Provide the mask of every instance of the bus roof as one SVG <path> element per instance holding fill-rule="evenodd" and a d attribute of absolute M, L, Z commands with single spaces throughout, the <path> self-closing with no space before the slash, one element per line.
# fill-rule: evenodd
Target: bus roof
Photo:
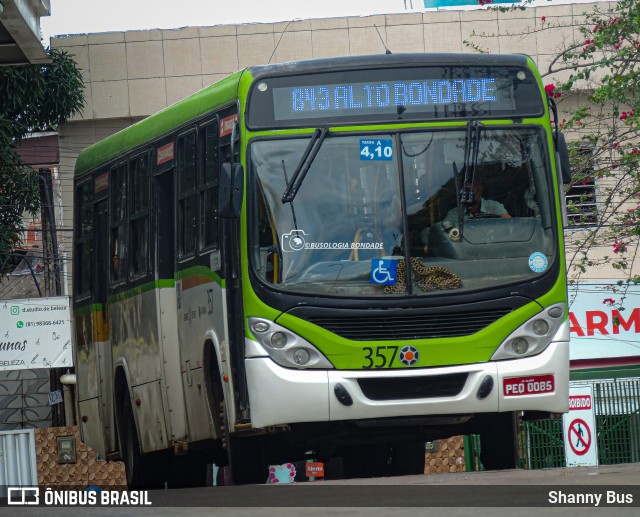
<path fill-rule="evenodd" d="M 522 54 L 501 55 L 497 54 L 429 53 L 404 53 L 400 54 L 378 54 L 362 56 L 350 56 L 307 60 L 301 61 L 252 66 L 248 68 L 254 80 L 268 76 L 291 75 L 332 70 L 331 71 L 378 68 L 385 68 L 409 66 L 527 66 L 529 56 Z"/>
<path fill-rule="evenodd" d="M 417 66 L 527 66 L 530 58 L 524 54 L 510 55 L 478 54 L 453 54 L 406 53 L 402 54 L 382 54 L 362 56 L 350 56 L 252 66 L 239 71 L 148 117 L 112 135 L 82 151 L 78 157 L 75 169 L 75 175 L 81 175 L 151 140 L 159 137 L 177 127 L 212 110 L 216 107 L 229 103 L 238 98 L 238 90 L 242 74 L 246 69 L 256 79 L 273 76 L 303 74 L 330 70 L 334 71 L 382 67 Z"/>
<path fill-rule="evenodd" d="M 215 107 L 230 103 L 237 98 L 240 78 L 244 70 L 241 70 L 150 116 L 92 145 L 80 153 L 76 162 L 75 175 L 80 175 L 123 154 L 143 144 L 148 141 L 159 137 L 177 127 L 193 119 L 212 111 Z"/>

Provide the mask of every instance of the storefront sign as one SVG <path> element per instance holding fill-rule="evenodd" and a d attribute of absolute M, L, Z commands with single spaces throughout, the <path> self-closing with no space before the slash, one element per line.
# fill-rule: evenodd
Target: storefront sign
<path fill-rule="evenodd" d="M 24 369 L 69 367 L 73 366 L 71 340 L 71 323 L 69 303 L 69 297 L 51 297 L 45 298 L 6 300 L 0 301 L 0 370 L 15 370 Z"/>
<path fill-rule="evenodd" d="M 640 357 L 640 286 L 617 286 L 617 280 L 609 280 L 596 283 L 581 283 L 569 287 L 570 357 L 572 361 L 579 360 L 629 357 Z"/>

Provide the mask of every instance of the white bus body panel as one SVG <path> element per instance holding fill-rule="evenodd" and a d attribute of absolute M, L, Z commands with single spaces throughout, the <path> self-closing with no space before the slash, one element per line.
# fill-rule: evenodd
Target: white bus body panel
<path fill-rule="evenodd" d="M 178 335 L 176 322 L 177 318 L 177 309 L 176 292 L 175 288 L 161 288 L 156 290 L 158 307 L 160 312 L 159 325 L 160 346 L 162 353 L 164 381 L 163 386 L 164 392 L 163 397 L 166 401 L 169 437 L 170 442 L 187 439 L 187 432 L 186 413 L 184 401 L 184 394 L 180 370 L 180 352 L 178 344 Z"/>
<path fill-rule="evenodd" d="M 106 368 L 111 359 L 109 342 L 90 342 L 86 345 L 78 347 L 75 358 L 76 362 L 79 414 L 86 418 L 86 422 L 81 420 L 80 430 L 83 441 L 91 445 L 99 456 L 104 458 L 107 452 L 116 449 L 115 424 L 113 416 L 112 393 L 110 378 L 110 368 Z"/>
<path fill-rule="evenodd" d="M 298 370 L 282 368 L 267 357 L 253 357 L 246 360 L 252 423 L 257 428 L 274 425 L 303 422 L 333 421 L 431 415 L 465 414 L 519 410 L 536 410 L 561 413 L 568 409 L 568 342 L 552 342 L 540 355 L 521 359 L 425 369 L 387 370 Z M 358 378 L 403 378 L 434 376 L 454 373 L 469 373 L 468 378 L 462 391 L 456 396 L 447 397 L 395 400 L 371 400 L 365 397 L 357 382 Z M 544 375 L 554 373 L 556 390 L 552 393 L 510 397 L 503 396 L 502 381 L 505 377 Z M 487 398 L 479 400 L 476 395 L 480 384 L 488 375 L 494 379 L 493 389 Z M 346 406 L 339 402 L 333 391 L 337 384 L 344 386 L 353 399 L 352 406 Z"/>
<path fill-rule="evenodd" d="M 180 366 L 189 432 L 189 442 L 212 438 L 216 439 L 222 436 L 222 431 L 214 428 L 210 407 L 205 385 L 203 353 L 206 340 L 211 339 L 215 349 L 221 376 L 227 376 L 228 382 L 222 382 L 228 420 L 231 424 L 235 421 L 232 377 L 229 364 L 226 292 L 217 282 L 194 275 L 188 280 L 176 281 L 177 299 L 177 324 L 180 346 L 181 362 Z"/>
<path fill-rule="evenodd" d="M 163 374 L 164 369 L 159 334 L 160 325 L 156 300 L 156 290 L 152 289 L 109 305 L 110 311 L 110 323 L 111 349 L 113 353 L 113 366 L 110 384 L 114 382 L 114 373 L 118 366 L 126 365 L 125 371 L 130 392 L 134 400 L 132 406 L 140 440 L 140 445 L 143 452 L 149 452 L 167 447 L 166 442 L 159 448 L 155 433 L 165 437 L 170 434 L 167 402 L 162 396 L 158 397 L 155 391 L 149 391 L 148 387 L 143 387 L 151 383 L 164 383 Z M 145 407 L 144 411 L 135 410 L 137 397 Z M 162 427 L 154 430 L 154 435 L 147 433 L 146 427 Z"/>
<path fill-rule="evenodd" d="M 103 424 L 103 419 L 101 415 L 100 400 L 99 396 L 91 399 L 78 402 L 79 410 L 79 414 L 87 418 L 80 419 L 79 423 L 80 427 L 81 436 L 83 443 L 90 444 L 98 457 L 106 458 L 106 447 L 105 440 L 106 436 Z"/>

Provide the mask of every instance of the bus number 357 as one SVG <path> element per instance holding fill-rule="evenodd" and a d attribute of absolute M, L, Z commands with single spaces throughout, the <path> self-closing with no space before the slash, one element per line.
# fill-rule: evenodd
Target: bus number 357
<path fill-rule="evenodd" d="M 363 347 L 364 358 L 366 362 L 362 368 L 365 369 L 380 368 L 391 367 L 397 355 L 399 346 L 378 346 L 374 348 L 370 347 Z"/>

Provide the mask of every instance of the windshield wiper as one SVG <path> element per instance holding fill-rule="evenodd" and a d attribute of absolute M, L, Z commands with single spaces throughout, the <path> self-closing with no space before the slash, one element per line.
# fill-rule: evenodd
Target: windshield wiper
<path fill-rule="evenodd" d="M 300 187 L 306 176 L 328 132 L 328 128 L 317 128 L 314 132 L 293 174 L 291 181 L 288 183 L 281 200 L 283 204 L 294 200 Z"/>
<path fill-rule="evenodd" d="M 464 224 L 465 206 L 472 205 L 475 203 L 473 185 L 475 181 L 480 142 L 480 134 L 483 128 L 478 121 L 470 120 L 467 129 L 467 133 L 465 141 L 464 157 L 464 161 L 463 165 L 464 175 L 457 200 L 458 210 L 458 226 L 460 234 L 460 241 L 463 241 L 464 229 Z M 458 182 L 459 176 L 455 162 L 454 161 L 454 174 Z M 471 181 L 469 181 L 469 170 L 471 167 Z M 471 187 L 467 190 L 467 184 Z"/>

